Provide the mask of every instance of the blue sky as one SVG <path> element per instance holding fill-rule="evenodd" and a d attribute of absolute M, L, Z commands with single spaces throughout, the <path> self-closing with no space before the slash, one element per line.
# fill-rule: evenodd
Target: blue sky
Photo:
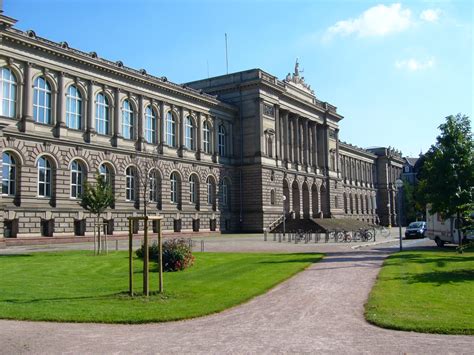
<path fill-rule="evenodd" d="M 393 2 L 355 1 L 228 1 L 76 0 L 62 1 L 4 0 L 4 13 L 19 20 L 16 27 L 24 30 L 33 29 L 37 35 L 56 41 L 67 41 L 71 47 L 87 51 L 96 51 L 100 57 L 123 61 L 126 66 L 144 68 L 150 73 L 178 83 L 224 74 L 226 70 L 224 33 L 228 33 L 229 73 L 258 67 L 280 78 L 293 71 L 297 56 L 305 79 L 315 91 L 317 98 L 335 105 L 345 118 L 341 122 L 341 139 L 362 147 L 389 145 L 398 148 L 406 155 L 415 156 L 435 142 L 439 126 L 447 115 L 460 112 L 473 117 L 473 35 L 474 9 L 471 1 L 425 1 Z"/>

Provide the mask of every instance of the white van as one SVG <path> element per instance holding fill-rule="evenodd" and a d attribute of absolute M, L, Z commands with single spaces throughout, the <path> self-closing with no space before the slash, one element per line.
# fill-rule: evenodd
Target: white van
<path fill-rule="evenodd" d="M 474 235 L 472 230 L 464 234 L 461 230 L 458 234 L 459 223 L 455 217 L 451 217 L 446 219 L 442 219 L 438 213 L 430 214 L 429 209 L 428 207 L 426 213 L 427 217 L 426 221 L 427 225 L 427 228 L 425 236 L 432 240 L 436 242 L 437 246 L 442 247 L 446 243 L 450 243 L 459 244 L 459 235 L 460 235 L 463 240 L 465 238 L 470 240 L 474 239 Z"/>

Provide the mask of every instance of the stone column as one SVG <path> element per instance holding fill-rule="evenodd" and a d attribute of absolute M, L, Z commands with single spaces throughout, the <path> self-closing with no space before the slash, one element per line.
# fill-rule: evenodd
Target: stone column
<path fill-rule="evenodd" d="M 289 152 L 289 133 L 290 135 L 289 128 L 288 111 L 285 111 L 282 118 L 283 120 L 283 154 L 284 160 L 288 162 L 290 157 Z"/>
<path fill-rule="evenodd" d="M 277 161 L 282 159 L 281 158 L 281 127 L 280 122 L 279 105 L 274 105 L 275 131 L 275 138 L 274 142 L 275 148 L 275 157 Z"/>
<path fill-rule="evenodd" d="M 33 118 L 33 94 L 32 71 L 32 64 L 26 61 L 24 70 L 25 74 L 24 81 L 24 104 L 23 109 L 24 115 L 22 119 L 22 130 L 23 132 L 32 130 L 34 121 Z"/>
<path fill-rule="evenodd" d="M 293 152 L 294 154 L 293 159 L 294 163 L 298 164 L 300 161 L 299 156 L 300 150 L 300 146 L 299 127 L 299 120 L 298 116 L 295 116 L 293 121 L 294 133 L 293 131 L 294 136 L 293 147 Z"/>
<path fill-rule="evenodd" d="M 185 111 L 183 107 L 179 107 L 179 124 L 178 133 L 179 131 L 177 143 L 178 148 L 182 151 L 184 149 L 185 145 Z"/>
<path fill-rule="evenodd" d="M 113 114 L 114 112 L 113 118 L 114 116 L 113 123 L 113 130 L 114 142 L 117 147 L 118 143 L 118 139 L 122 137 L 120 127 L 121 127 L 120 120 L 120 89 L 116 87 L 114 95 L 114 109 Z"/>
<path fill-rule="evenodd" d="M 65 102 L 64 81 L 64 74 L 63 72 L 59 72 L 58 77 L 58 90 L 57 105 L 57 109 L 56 126 L 65 127 L 66 125 L 64 121 L 65 121 Z"/>
<path fill-rule="evenodd" d="M 86 132 L 85 139 L 87 142 L 91 142 L 92 138 L 96 131 L 95 129 L 94 108 L 95 104 L 94 95 L 94 82 L 89 80 L 87 91 L 87 97 L 86 116 L 85 127 L 84 127 Z"/>
<path fill-rule="evenodd" d="M 230 124 L 228 126 L 228 133 L 226 139 L 226 145 L 227 143 L 226 150 L 227 150 L 226 154 L 228 157 L 232 157 L 233 155 L 233 126 L 234 125 Z"/>
<path fill-rule="evenodd" d="M 317 151 L 318 153 L 317 136 L 317 124 L 315 121 L 312 126 L 312 153 L 312 162 L 314 167 L 317 168 L 318 166 L 318 156 Z"/>
<path fill-rule="evenodd" d="M 160 106 L 160 118 L 159 125 L 160 127 L 159 132 L 158 143 L 160 147 L 160 151 L 162 154 L 163 148 L 164 143 L 165 145 L 165 134 L 166 118 L 165 103 L 161 101 Z"/>
<path fill-rule="evenodd" d="M 218 133 L 219 123 L 216 117 L 213 117 L 213 121 L 214 121 L 212 126 L 213 128 L 213 149 L 213 153 L 214 155 L 218 155 L 219 151 L 218 150 Z"/>
<path fill-rule="evenodd" d="M 136 134 L 137 148 L 139 150 L 143 150 L 144 146 L 145 138 L 144 131 L 146 123 L 145 121 L 144 112 L 144 99 L 142 95 L 140 95 L 139 98 L 138 103 L 139 101 L 138 113 L 136 129 L 137 135 Z"/>
<path fill-rule="evenodd" d="M 202 114 L 201 112 L 197 112 L 197 126 L 196 139 L 196 143 L 197 159 L 200 159 L 200 156 L 202 152 L 202 133 L 203 135 L 202 128 Z"/>
<path fill-rule="evenodd" d="M 340 169 L 339 152 L 339 139 L 338 137 L 339 129 L 336 129 L 335 131 L 336 149 L 335 164 L 336 162 L 336 170 L 335 168 L 339 178 Z"/>
<path fill-rule="evenodd" d="M 306 119 L 304 121 L 304 147 L 304 161 L 305 165 L 309 167 L 310 165 L 309 149 L 310 145 L 309 125 L 309 121 L 310 120 Z"/>

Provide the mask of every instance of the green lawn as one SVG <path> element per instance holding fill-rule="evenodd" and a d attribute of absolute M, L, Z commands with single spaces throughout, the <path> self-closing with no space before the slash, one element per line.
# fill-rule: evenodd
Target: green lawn
<path fill-rule="evenodd" d="M 246 301 L 262 293 L 322 258 L 322 254 L 195 253 L 196 258 L 194 266 L 184 271 L 164 274 L 164 283 L 165 293 L 161 295 L 155 294 L 148 299 L 141 297 L 130 298 L 126 293 L 128 289 L 128 258 L 126 252 L 113 252 L 106 256 L 94 256 L 88 251 L 73 251 L 52 253 L 35 253 L 28 255 L 0 255 L 0 318 L 13 319 L 83 322 L 130 323 L 157 322 L 175 320 L 200 316 L 220 311 Z M 142 260 L 135 260 L 135 279 L 136 291 L 140 292 L 142 285 Z M 157 289 L 158 278 L 156 273 L 157 265 L 152 263 L 150 277 L 152 291 Z"/>
<path fill-rule="evenodd" d="M 377 325 L 388 328 L 421 332 L 455 334 L 474 334 L 474 251 L 468 251 L 461 255 L 452 248 L 433 251 L 422 250 L 401 252 L 390 256 L 385 262 L 370 296 L 365 308 L 365 314 L 368 321 Z"/>

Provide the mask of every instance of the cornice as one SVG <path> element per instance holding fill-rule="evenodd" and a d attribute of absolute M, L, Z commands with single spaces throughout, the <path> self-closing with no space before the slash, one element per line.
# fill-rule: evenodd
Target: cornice
<path fill-rule="evenodd" d="M 75 49 L 69 47 L 66 42 L 57 43 L 44 38 L 39 37 L 32 31 L 24 32 L 13 28 L 9 28 L 0 31 L 1 42 L 4 43 L 5 40 L 54 55 L 56 57 L 61 58 L 87 66 L 111 75 L 154 87 L 162 91 L 177 95 L 215 107 L 231 112 L 236 112 L 237 108 L 227 103 L 220 101 L 217 97 L 192 88 L 185 85 L 181 85 L 171 82 L 165 77 L 157 77 L 149 74 L 143 69 L 137 70 L 123 65 L 120 61 L 114 62 L 98 57 L 95 52 L 88 53 Z"/>

